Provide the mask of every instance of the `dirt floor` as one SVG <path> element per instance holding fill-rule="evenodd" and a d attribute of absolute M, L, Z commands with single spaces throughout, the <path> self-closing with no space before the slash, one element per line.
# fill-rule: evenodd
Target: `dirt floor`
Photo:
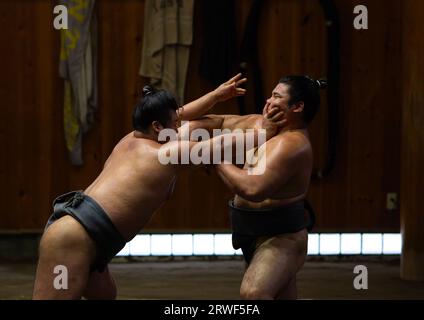
<path fill-rule="evenodd" d="M 110 265 L 112 273 L 116 280 L 119 292 L 118 299 L 220 299 L 239 299 L 239 287 L 242 276 L 244 265 L 241 260 L 195 260 L 167 261 L 159 260 L 153 261 L 129 262 L 121 258 L 116 260 Z M 399 260 L 391 261 L 353 261 L 308 261 L 298 275 L 298 291 L 300 299 L 424 299 L 424 282 L 409 282 L 401 280 L 399 274 Z M 31 295 L 35 269 L 35 263 L 21 263 L 1 262 L 0 267 L 0 299 L 30 299 Z M 368 290 L 356 290 L 353 285 L 354 278 L 358 275 L 353 273 L 354 266 L 361 264 L 368 268 Z"/>

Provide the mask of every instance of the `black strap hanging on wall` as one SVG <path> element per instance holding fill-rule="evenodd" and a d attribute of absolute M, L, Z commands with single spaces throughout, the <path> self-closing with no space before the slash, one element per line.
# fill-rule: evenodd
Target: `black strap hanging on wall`
<path fill-rule="evenodd" d="M 199 70 L 199 75 L 208 80 L 215 86 L 219 85 L 230 78 L 233 74 L 234 70 L 236 45 L 235 7 L 234 0 L 202 0 L 199 4 L 202 8 L 203 36 L 203 45 L 201 51 Z"/>
<path fill-rule="evenodd" d="M 334 0 L 320 0 L 320 3 L 323 9 L 327 28 L 327 78 L 328 86 L 327 90 L 328 110 L 328 144 L 326 162 L 323 168 L 314 170 L 312 177 L 314 179 L 321 179 L 327 176 L 333 169 L 335 165 L 336 155 L 336 149 L 338 134 L 338 110 L 339 96 L 340 74 L 340 28 L 337 10 L 333 1 Z"/>
<path fill-rule="evenodd" d="M 262 113 L 262 108 L 265 99 L 263 94 L 262 85 L 262 78 L 259 64 L 258 49 L 258 30 L 260 17 L 261 15 L 263 0 L 254 0 L 251 6 L 247 20 L 241 44 L 240 55 L 239 59 L 240 59 L 239 71 L 247 78 L 248 69 L 251 69 L 253 76 L 254 99 L 255 113 Z M 241 115 L 245 115 L 247 113 L 243 96 L 238 98 L 239 111 Z"/>
<path fill-rule="evenodd" d="M 340 69 L 340 29 L 338 15 L 333 0 L 320 0 L 326 21 L 327 33 L 327 77 L 328 87 L 327 91 L 328 111 L 328 145 L 326 158 L 326 162 L 323 168 L 314 170 L 312 175 L 312 179 L 321 179 L 329 174 L 334 168 L 336 156 L 336 145 L 338 133 L 338 111 L 339 91 Z M 265 100 L 262 88 L 262 77 L 259 64 L 258 49 L 258 29 L 262 6 L 264 1 L 258 0 L 254 0 L 250 9 L 245 28 L 241 45 L 239 71 L 246 77 L 249 69 L 253 74 L 254 102 L 256 113 L 262 113 L 262 106 Z M 244 97 L 238 97 L 239 111 L 241 115 L 247 114 Z"/>

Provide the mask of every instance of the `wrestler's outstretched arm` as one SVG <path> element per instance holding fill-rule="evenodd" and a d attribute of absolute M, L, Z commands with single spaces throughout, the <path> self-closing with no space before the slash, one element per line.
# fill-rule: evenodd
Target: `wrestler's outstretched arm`
<path fill-rule="evenodd" d="M 187 140 L 177 140 L 166 143 L 161 146 L 158 154 L 160 162 L 165 165 L 169 164 L 187 166 L 205 165 L 214 164 L 216 160 L 220 163 L 226 160 L 231 164 L 233 156 L 237 150 L 237 143 L 245 150 L 246 141 L 244 133 L 240 132 L 218 135 L 210 139 L 198 142 Z M 253 137 L 253 144 L 256 146 L 260 146 L 264 141 L 258 138 L 258 130 L 255 130 Z M 229 155 L 227 160 L 226 155 Z"/>
<path fill-rule="evenodd" d="M 231 164 L 220 164 L 215 167 L 220 177 L 230 190 L 247 200 L 255 202 L 260 202 L 270 197 L 274 194 L 284 185 L 297 170 L 300 162 L 297 160 L 299 152 L 295 146 L 288 143 L 280 142 L 273 148 L 266 148 L 266 156 L 262 160 L 266 161 L 264 170 L 259 174 L 256 175 L 248 174 L 248 170 L 239 168 Z"/>
<path fill-rule="evenodd" d="M 283 126 L 286 120 L 282 118 L 284 113 L 277 108 L 269 108 L 266 104 L 262 115 L 248 115 L 244 116 L 232 115 L 208 115 L 200 119 L 188 122 L 182 125 L 178 130 L 179 138 L 189 140 L 191 136 L 191 133 L 198 129 L 203 129 L 207 131 L 210 136 L 216 135 L 215 129 L 219 129 L 221 133 L 225 133 L 225 130 L 233 131 L 237 129 L 244 132 L 249 129 L 263 129 L 267 130 L 266 140 L 268 140 L 278 132 L 275 129 Z M 273 124 L 270 126 L 269 120 Z"/>
<path fill-rule="evenodd" d="M 214 129 L 218 129 L 222 130 L 229 129 L 229 130 L 240 129 L 244 131 L 248 129 L 256 129 L 263 128 L 262 122 L 264 117 L 276 108 L 269 109 L 269 103 L 266 103 L 263 109 L 263 114 L 253 114 L 241 116 L 239 115 L 220 115 L 212 114 L 206 115 L 198 119 L 189 122 L 190 131 L 200 128 L 207 130 L 211 135 Z M 285 120 L 282 121 L 281 126 L 283 125 Z"/>
<path fill-rule="evenodd" d="M 281 121 L 281 114 L 273 111 L 270 116 L 265 117 L 263 121 L 263 128 L 259 128 L 265 130 L 266 136 L 262 138 L 259 136 L 264 133 L 257 129 L 253 129 L 250 133 L 246 133 L 240 130 L 230 133 L 219 135 L 212 138 L 197 142 L 189 139 L 180 139 L 175 136 L 170 139 L 171 141 L 162 145 L 159 152 L 159 158 L 163 160 L 162 164 L 180 164 L 187 165 L 210 164 L 215 164 L 214 160 L 224 161 L 225 160 L 231 163 L 236 152 L 242 152 L 244 156 L 246 148 L 258 147 L 271 137 L 274 136 L 279 129 Z M 196 155 L 196 159 L 202 159 L 202 162 L 198 162 L 191 158 L 192 154 Z M 168 130 L 170 134 L 175 134 L 172 130 Z M 193 149 L 195 149 L 193 154 Z"/>
<path fill-rule="evenodd" d="M 214 90 L 208 93 L 196 100 L 189 103 L 178 109 L 179 117 L 181 121 L 189 121 L 201 117 L 207 113 L 215 104 L 228 100 L 232 98 L 244 95 L 247 91 L 239 86 L 247 81 L 246 77 L 241 79 L 242 75 L 238 74 L 227 81 Z"/>

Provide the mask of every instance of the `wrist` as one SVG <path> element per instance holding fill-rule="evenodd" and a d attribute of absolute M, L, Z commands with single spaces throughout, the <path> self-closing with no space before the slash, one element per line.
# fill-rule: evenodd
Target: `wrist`
<path fill-rule="evenodd" d="M 217 89 L 214 90 L 209 93 L 210 96 L 211 106 L 213 106 L 218 103 L 221 102 L 221 97 L 218 91 L 217 90 Z"/>
<path fill-rule="evenodd" d="M 262 129 L 265 129 L 266 131 L 266 140 L 268 140 L 274 136 L 277 132 L 278 128 L 277 125 L 276 125 L 271 122 L 267 120 L 266 121 Z"/>

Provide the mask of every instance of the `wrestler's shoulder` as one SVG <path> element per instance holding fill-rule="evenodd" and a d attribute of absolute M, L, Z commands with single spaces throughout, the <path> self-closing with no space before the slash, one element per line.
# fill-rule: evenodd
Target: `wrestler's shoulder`
<path fill-rule="evenodd" d="M 156 156 L 158 152 L 162 145 L 155 141 L 151 140 L 143 141 L 136 141 L 134 144 L 134 150 L 136 153 L 148 155 Z"/>
<path fill-rule="evenodd" d="M 276 142 L 283 143 L 301 144 L 299 145 L 310 144 L 308 135 L 306 134 L 302 131 L 288 131 L 284 132 L 281 132 L 276 135 L 271 139 L 275 139 Z"/>
<path fill-rule="evenodd" d="M 268 144 L 271 150 L 278 151 L 283 153 L 290 152 L 290 153 L 297 152 L 303 153 L 304 152 L 309 152 L 311 148 L 310 142 L 307 136 L 293 132 L 284 132 L 286 133 L 281 133 L 270 139 Z"/>
<path fill-rule="evenodd" d="M 159 150 L 162 145 L 157 142 L 152 140 L 146 139 L 136 138 L 130 135 L 125 136 L 115 147 L 114 151 L 121 153 L 125 153 L 142 154 L 147 155 L 151 154 L 153 155 L 157 154 L 157 150 Z"/>

